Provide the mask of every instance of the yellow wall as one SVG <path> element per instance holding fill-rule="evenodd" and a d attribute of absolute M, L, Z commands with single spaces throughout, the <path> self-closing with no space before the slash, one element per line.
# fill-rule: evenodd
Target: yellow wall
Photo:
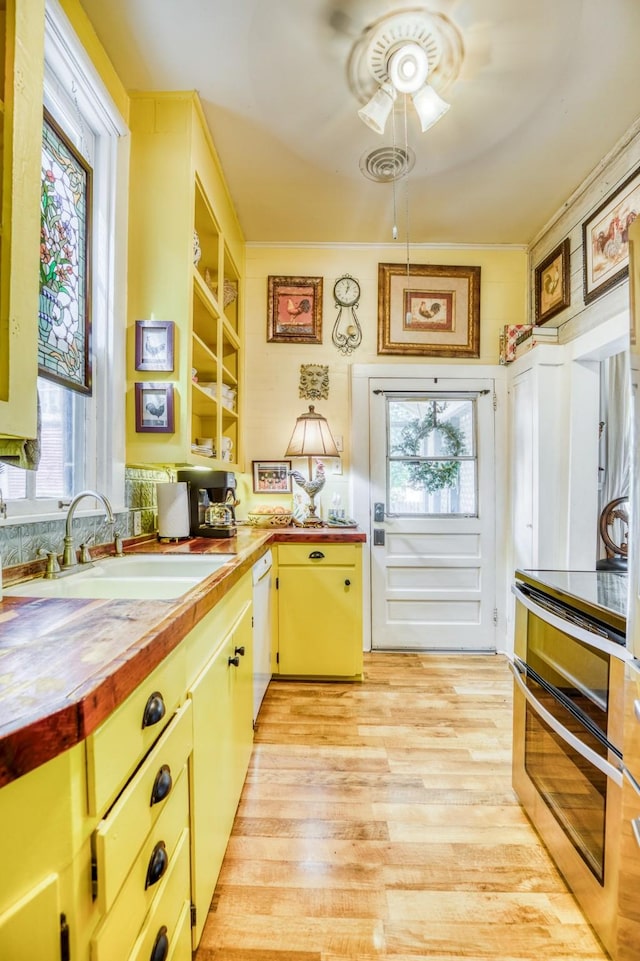
<path fill-rule="evenodd" d="M 129 109 L 129 97 L 95 32 L 94 28 L 80 4 L 80 0 L 60 0 L 60 4 L 78 37 L 92 61 L 123 119 L 128 123 Z"/>
<path fill-rule="evenodd" d="M 249 245 L 246 255 L 245 309 L 246 359 L 245 436 L 246 473 L 240 480 L 240 496 L 243 502 L 237 516 L 244 517 L 248 504 L 260 502 L 260 495 L 253 495 L 250 474 L 252 460 L 282 459 L 297 416 L 306 411 L 309 401 L 299 398 L 300 364 L 317 363 L 329 366 L 329 398 L 315 402 L 316 409 L 326 417 L 334 433 L 344 438 L 343 474 L 330 476 L 321 500 L 325 510 L 330 505 L 332 493 L 339 492 L 344 508 L 349 505 L 347 494 L 350 440 L 349 372 L 352 364 L 384 364 L 421 363 L 421 357 L 378 356 L 377 351 L 377 290 L 378 262 L 404 262 L 404 246 L 278 247 Z M 481 266 L 481 334 L 480 359 L 466 363 L 498 364 L 498 331 L 503 325 L 527 323 L 527 257 L 525 248 L 475 248 L 468 247 L 411 248 L 411 263 L 475 265 Z M 321 345 L 267 344 L 267 276 L 323 276 L 323 341 Z M 358 315 L 363 331 L 363 343 L 351 356 L 344 356 L 332 345 L 331 334 L 336 315 L 333 297 L 334 281 L 345 272 L 360 280 L 362 294 Z M 424 363 L 460 363 L 454 359 L 424 358 Z M 267 503 L 290 503 L 290 499 L 268 496 Z M 306 471 L 305 461 L 292 465 Z"/>

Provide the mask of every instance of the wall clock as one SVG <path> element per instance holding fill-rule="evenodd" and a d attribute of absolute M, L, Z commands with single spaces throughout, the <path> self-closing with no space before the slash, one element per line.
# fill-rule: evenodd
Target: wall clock
<path fill-rule="evenodd" d="M 332 333 L 332 340 L 335 346 L 344 354 L 349 354 L 359 346 L 362 340 L 362 333 L 355 309 L 359 304 L 361 290 L 359 282 L 349 274 L 345 274 L 336 280 L 334 287 L 334 299 L 338 312 Z M 350 310 L 351 316 L 346 315 L 343 321 L 343 309 Z"/>

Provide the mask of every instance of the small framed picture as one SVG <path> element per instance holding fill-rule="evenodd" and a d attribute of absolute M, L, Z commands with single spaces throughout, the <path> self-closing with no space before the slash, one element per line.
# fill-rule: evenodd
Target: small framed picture
<path fill-rule="evenodd" d="M 268 323 L 267 342 L 318 344 L 322 344 L 322 277 L 268 276 Z"/>
<path fill-rule="evenodd" d="M 174 433 L 174 401 L 173 384 L 144 382 L 135 384 L 135 416 L 136 432 Z"/>
<path fill-rule="evenodd" d="M 141 371 L 174 371 L 174 325 L 173 321 L 137 320 L 135 324 L 135 369 Z"/>
<path fill-rule="evenodd" d="M 570 305 L 570 242 L 567 237 L 563 242 L 554 249 L 535 269 L 535 325 L 541 325 L 561 311 Z"/>
<path fill-rule="evenodd" d="M 290 472 L 291 460 L 276 460 L 274 461 L 253 461 L 253 491 L 257 493 L 289 493 L 292 489 Z"/>

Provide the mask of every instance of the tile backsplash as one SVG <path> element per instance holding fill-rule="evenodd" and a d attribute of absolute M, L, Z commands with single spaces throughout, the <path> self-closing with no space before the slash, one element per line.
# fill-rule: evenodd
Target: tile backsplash
<path fill-rule="evenodd" d="M 139 511 L 141 526 L 140 533 L 152 533 L 156 530 L 157 516 L 156 483 L 167 481 L 167 471 L 137 468 L 125 468 L 125 511 L 115 512 L 115 522 L 113 526 L 107 523 L 102 513 L 93 517 L 74 517 L 73 524 L 74 543 L 76 547 L 85 542 L 89 547 L 113 542 L 116 532 L 125 538 L 134 536 L 134 513 Z M 62 552 L 65 527 L 66 511 L 62 509 L 60 519 L 19 523 L 11 523 L 10 513 L 8 521 L 0 522 L 0 554 L 3 568 L 36 560 L 39 550 Z"/>

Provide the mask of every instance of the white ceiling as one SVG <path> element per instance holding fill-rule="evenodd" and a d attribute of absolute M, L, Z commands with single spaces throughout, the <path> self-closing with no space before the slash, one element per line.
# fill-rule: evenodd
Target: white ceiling
<path fill-rule="evenodd" d="M 462 32 L 465 54 L 461 74 L 445 95 L 452 108 L 433 128 L 421 135 L 409 104 L 408 144 L 416 153 L 416 167 L 395 190 L 399 236 L 406 237 L 404 214 L 408 202 L 410 243 L 526 244 L 531 241 L 560 206 L 640 116 L 640 0 L 429 0 L 422 4 L 404 0 L 108 0 L 80 0 L 125 86 L 131 90 L 198 90 L 247 241 L 294 243 L 390 243 L 393 220 L 393 186 L 370 181 L 360 172 L 360 158 L 374 148 L 392 144 L 392 124 L 378 137 L 357 118 L 358 104 L 347 83 L 347 60 L 353 42 L 370 23 L 389 12 L 420 5 L 447 15 Z M 404 113 L 396 122 L 396 137 L 404 143 Z"/>

